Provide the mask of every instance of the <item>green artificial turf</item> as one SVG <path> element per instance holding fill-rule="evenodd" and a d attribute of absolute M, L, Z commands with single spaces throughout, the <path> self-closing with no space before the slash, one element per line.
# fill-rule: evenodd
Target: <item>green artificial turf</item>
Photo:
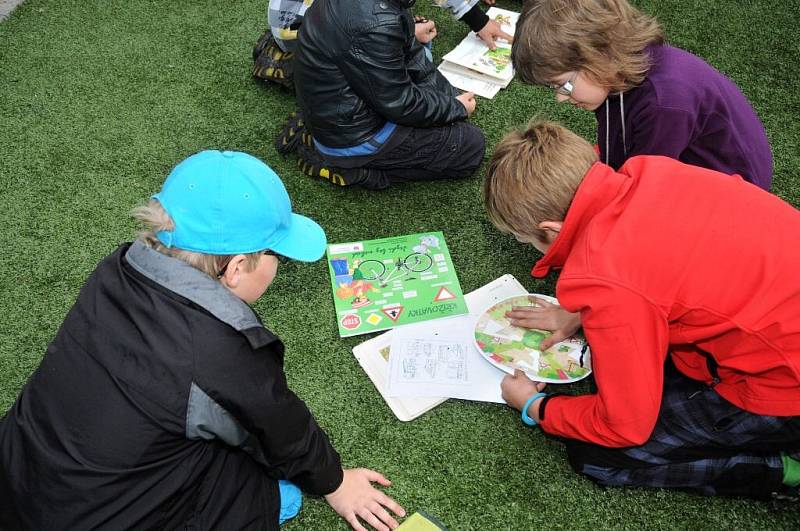
<path fill-rule="evenodd" d="M 283 178 L 298 211 L 319 220 L 333 243 L 432 230 L 444 231 L 464 290 L 470 291 L 503 274 L 512 273 L 531 291 L 553 292 L 554 278 L 536 282 L 527 273 L 538 254 L 495 231 L 485 219 L 480 194 L 483 172 L 465 181 L 405 185 L 380 193 L 334 188 L 300 174 L 292 160 L 279 157 L 271 144 L 283 118 L 294 108 L 293 95 L 250 79 L 250 49 L 266 23 L 266 1 L 28 0 L 0 25 L 0 285 L 0 411 L 6 411 L 38 363 L 93 266 L 121 242 L 132 239 L 136 227 L 126 214 L 159 188 L 169 169 L 186 156 L 206 148 L 245 150 L 267 161 Z M 409 424 L 397 421 L 351 355 L 351 348 L 364 338 L 338 339 L 326 266 L 322 261 L 310 265 L 290 264 L 255 308 L 287 345 L 286 369 L 291 386 L 304 398 L 349 466 L 370 466 L 383 472 L 395 483 L 387 491 L 410 511 L 426 509 L 454 530 L 545 529 L 798 529 L 799 511 L 774 512 L 765 504 L 742 500 L 712 499 L 668 491 L 597 487 L 570 471 L 562 445 L 523 425 L 515 412 L 503 406 L 451 400 Z M 780 0 L 649 0 L 636 3 L 661 20 L 672 43 L 696 53 L 735 80 L 752 102 L 765 124 L 775 155 L 774 193 L 800 207 L 798 41 L 795 33 L 800 24 L 798 5 Z M 491 101 L 480 99 L 473 121 L 487 132 L 488 154 L 506 130 L 536 115 L 555 118 L 594 141 L 594 117 L 588 113 L 555 102 L 551 91 L 514 83 Z M 435 19 L 440 31 L 434 50 L 437 60 L 466 34 L 466 27 L 423 0 L 415 11 Z M 287 530 L 347 528 L 321 500 L 311 499 Z M 519 1 L 504 0 L 501 7 L 519 10 Z"/>

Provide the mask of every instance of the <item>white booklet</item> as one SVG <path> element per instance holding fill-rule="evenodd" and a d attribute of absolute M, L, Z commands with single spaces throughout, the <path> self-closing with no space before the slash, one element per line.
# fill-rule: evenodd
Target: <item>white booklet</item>
<path fill-rule="evenodd" d="M 360 344 L 353 348 L 354 355 L 396 417 L 402 421 L 410 421 L 446 400 L 445 396 L 390 396 L 388 389 L 389 382 L 390 354 L 393 341 L 396 337 L 400 340 L 416 335 L 413 327 L 407 334 L 404 329 L 410 327 L 399 327 Z M 464 345 L 473 332 L 472 327 L 479 314 L 491 304 L 516 295 L 525 295 L 527 291 L 514 276 L 507 274 L 464 296 L 470 316 L 430 321 L 422 324 L 432 333 L 438 332 L 450 345 L 459 344 Z M 486 393 L 485 397 L 472 399 L 487 401 L 499 401 L 499 382 L 504 374 L 482 359 L 470 341 L 470 355 L 477 356 L 483 365 L 472 364 L 475 370 L 489 370 L 493 371 L 488 378 L 493 378 L 479 391 Z M 454 347 L 452 358 L 457 359 L 462 353 L 465 360 L 467 352 L 457 353 L 458 347 Z M 493 381 L 497 383 L 497 387 L 492 389 Z M 410 337 L 412 341 L 421 338 Z"/>
<path fill-rule="evenodd" d="M 458 46 L 444 56 L 439 69 L 452 85 L 459 89 L 472 91 L 477 94 L 491 99 L 500 89 L 507 87 L 514 75 L 513 67 L 511 63 L 511 44 L 498 39 L 496 49 L 491 51 L 474 32 L 470 32 L 461 42 Z M 520 13 L 493 7 L 486 12 L 490 19 L 498 22 L 506 33 L 513 35 L 517 21 Z"/>
<path fill-rule="evenodd" d="M 472 92 L 479 96 L 489 99 L 493 99 L 500 89 L 505 88 L 494 79 L 464 67 L 445 61 L 443 61 L 438 68 L 444 77 L 455 87 L 464 91 Z"/>

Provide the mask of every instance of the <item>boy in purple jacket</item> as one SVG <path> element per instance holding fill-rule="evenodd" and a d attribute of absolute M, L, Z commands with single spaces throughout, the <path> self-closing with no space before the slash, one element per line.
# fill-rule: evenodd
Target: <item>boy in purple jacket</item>
<path fill-rule="evenodd" d="M 770 188 L 773 171 L 772 156 L 764 128 L 749 102 L 733 82 L 691 53 L 666 45 L 663 31 L 655 19 L 640 12 L 625 0 L 528 0 L 518 22 L 512 50 L 512 64 L 523 82 L 548 86 L 556 91 L 558 100 L 594 112 L 598 123 L 597 136 L 600 160 L 617 171 L 627 159 L 636 155 L 664 155 L 685 163 L 736 175 L 766 190 Z M 580 326 L 579 317 L 554 306 L 536 309 L 530 326 L 555 331 L 541 346 L 545 348 L 574 334 Z"/>
<path fill-rule="evenodd" d="M 769 191 L 773 170 L 771 153 L 763 126 L 746 98 L 732 81 L 691 53 L 666 45 L 663 31 L 656 20 L 640 12 L 625 0 L 530 0 L 520 18 L 512 51 L 512 61 L 523 82 L 549 86 L 557 92 L 557 99 L 594 112 L 598 122 L 598 142 L 602 161 L 617 169 L 630 157 L 642 154 L 665 155 L 687 163 L 742 177 Z"/>

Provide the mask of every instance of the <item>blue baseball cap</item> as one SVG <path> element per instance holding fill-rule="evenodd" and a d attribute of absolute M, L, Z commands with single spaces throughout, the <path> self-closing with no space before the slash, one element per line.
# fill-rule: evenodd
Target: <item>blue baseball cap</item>
<path fill-rule="evenodd" d="M 184 250 L 216 255 L 248 254 L 268 249 L 289 258 L 308 262 L 317 260 L 324 254 L 327 242 L 324 230 L 310 218 L 293 213 L 289 196 L 281 180 L 271 168 L 257 158 L 243 152 L 207 150 L 188 157 L 175 167 L 165 181 L 160 192 L 151 197 L 159 201 L 174 222 L 175 230 L 158 232 L 157 237 L 166 246 Z"/>

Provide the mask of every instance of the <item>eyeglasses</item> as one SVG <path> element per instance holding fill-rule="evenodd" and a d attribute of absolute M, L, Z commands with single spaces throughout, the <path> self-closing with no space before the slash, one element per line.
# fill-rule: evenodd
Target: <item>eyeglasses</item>
<path fill-rule="evenodd" d="M 284 264 L 288 263 L 291 259 L 285 256 L 268 249 L 263 251 L 262 250 L 262 254 L 269 256 L 275 256 L 279 262 L 279 263 Z"/>
<path fill-rule="evenodd" d="M 268 256 L 272 256 L 276 257 L 280 264 L 284 264 L 290 261 L 291 259 L 285 256 L 268 249 L 267 249 L 260 252 L 260 254 Z M 232 256 L 227 259 L 227 260 L 217 274 L 217 278 L 221 278 L 225 273 L 230 263 Z"/>
<path fill-rule="evenodd" d="M 579 72 L 575 72 L 567 81 L 562 84 L 549 84 L 548 87 L 553 90 L 558 94 L 566 96 L 571 96 L 574 90 L 574 82 Z"/>

